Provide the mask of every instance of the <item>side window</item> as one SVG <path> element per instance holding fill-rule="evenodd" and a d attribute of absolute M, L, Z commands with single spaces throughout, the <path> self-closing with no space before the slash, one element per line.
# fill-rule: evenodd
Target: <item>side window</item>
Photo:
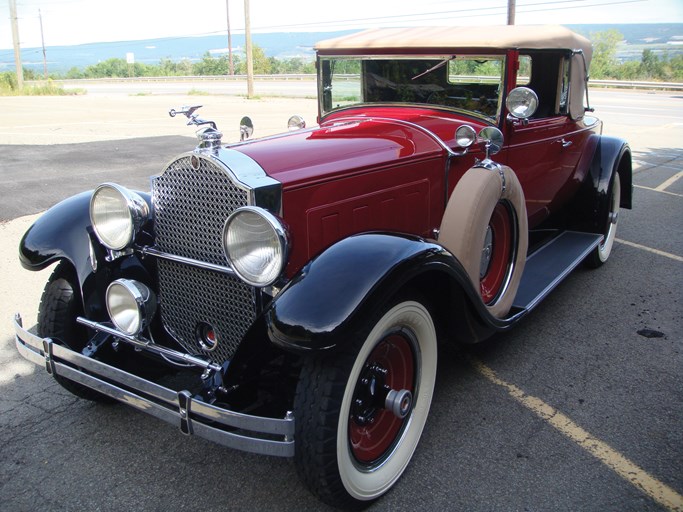
<path fill-rule="evenodd" d="M 570 69 L 571 59 L 566 57 L 562 59 L 560 70 L 560 92 L 557 113 L 564 115 L 568 113 L 570 82 Z"/>
<path fill-rule="evenodd" d="M 568 113 L 569 93 L 570 59 L 564 54 L 552 52 L 532 52 L 520 56 L 520 69 L 518 73 L 518 85 L 524 85 L 532 89 L 538 95 L 539 105 L 534 118 L 540 118 L 564 115 Z M 522 83 L 525 78 L 524 65 L 525 58 L 530 61 L 530 74 L 527 84 Z"/>
<path fill-rule="evenodd" d="M 519 67 L 517 71 L 517 77 L 516 82 L 517 86 L 528 86 L 531 76 L 531 57 L 528 55 L 519 55 Z"/>

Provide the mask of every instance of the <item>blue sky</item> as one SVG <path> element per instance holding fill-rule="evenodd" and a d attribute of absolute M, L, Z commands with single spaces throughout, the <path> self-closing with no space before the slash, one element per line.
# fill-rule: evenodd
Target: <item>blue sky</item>
<path fill-rule="evenodd" d="M 42 14 L 46 46 L 112 41 L 227 33 L 226 0 L 91 0 L 16 0 L 21 47 L 41 46 L 39 8 Z M 438 25 L 486 25 L 505 24 L 507 0 L 456 0 L 422 0 L 418 2 L 403 2 L 396 0 L 344 0 L 337 2 L 326 2 L 319 0 L 250 0 L 252 31 L 322 31 L 383 26 Z M 560 23 L 564 24 L 613 23 L 683 23 L 683 0 L 517 0 L 517 24 Z M 0 48 L 12 48 L 12 40 L 8 0 L 0 0 Z M 227 0 L 229 4 L 231 28 L 235 33 L 244 33 L 244 0 Z"/>

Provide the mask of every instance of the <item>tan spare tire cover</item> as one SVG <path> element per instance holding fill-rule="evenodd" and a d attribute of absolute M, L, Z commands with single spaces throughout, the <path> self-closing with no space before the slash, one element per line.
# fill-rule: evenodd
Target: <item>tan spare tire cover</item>
<path fill-rule="evenodd" d="M 506 257 L 508 263 L 502 285 L 496 295 L 486 306 L 490 314 L 498 318 L 504 317 L 512 306 L 523 272 L 528 246 L 528 224 L 524 196 L 521 186 L 514 172 L 510 167 L 494 164 L 495 168 L 471 167 L 458 183 L 447 205 L 440 229 L 439 242 L 456 257 L 465 269 L 475 289 L 482 293 L 480 275 L 482 263 L 482 256 L 488 228 L 495 209 L 501 203 L 509 214 L 508 218 L 514 225 L 510 226 L 512 235 L 510 251 Z"/>

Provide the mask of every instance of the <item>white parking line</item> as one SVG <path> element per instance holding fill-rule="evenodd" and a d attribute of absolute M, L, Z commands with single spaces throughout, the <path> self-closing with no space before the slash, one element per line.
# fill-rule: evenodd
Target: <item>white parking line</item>
<path fill-rule="evenodd" d="M 683 257 L 656 249 L 645 246 L 617 238 L 616 237 L 615 241 L 622 244 L 626 245 L 662 256 L 676 261 L 683 262 Z"/>
<path fill-rule="evenodd" d="M 479 373 L 492 383 L 505 389 L 512 398 L 531 411 L 600 461 L 628 482 L 649 496 L 662 506 L 671 511 L 683 512 L 683 495 L 650 475 L 644 470 L 604 442 L 593 436 L 562 413 L 540 399 L 527 394 L 522 389 L 499 378 L 494 371 L 475 358 L 468 356 L 468 361 Z"/>
<path fill-rule="evenodd" d="M 655 190 L 660 191 L 664 191 L 671 185 L 677 181 L 682 177 L 683 177 L 683 171 L 680 171 L 675 175 L 670 178 L 655 188 Z"/>
<path fill-rule="evenodd" d="M 653 168 L 680 171 L 682 167 L 681 166 L 662 164 L 654 162 L 650 162 L 639 160 L 634 160 L 633 163 L 639 166 L 637 169 L 634 169 L 634 172 L 640 172 L 643 170 L 648 170 Z M 642 167 L 646 167 L 646 169 L 642 169 Z"/>
<path fill-rule="evenodd" d="M 635 188 L 638 188 L 646 190 L 658 192 L 670 195 L 679 197 L 683 197 L 683 194 L 680 194 L 667 191 L 663 190 L 658 190 L 657 188 L 653 188 L 640 185 L 634 185 Z"/>

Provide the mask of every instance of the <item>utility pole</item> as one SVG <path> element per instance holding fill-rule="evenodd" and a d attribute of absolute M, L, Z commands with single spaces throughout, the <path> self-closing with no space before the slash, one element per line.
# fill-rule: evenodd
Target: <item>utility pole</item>
<path fill-rule="evenodd" d="M 42 15 L 40 8 L 39 10 L 39 14 L 41 34 L 42 49 L 43 55 L 44 72 L 44 76 L 45 80 L 48 80 L 48 75 L 46 55 L 46 50 L 45 45 L 43 28 Z"/>
<path fill-rule="evenodd" d="M 250 100 L 254 95 L 253 63 L 251 34 L 250 29 L 250 21 L 249 0 L 244 0 L 245 20 L 246 57 L 247 67 L 247 96 Z"/>
<path fill-rule="evenodd" d="M 10 18 L 12 29 L 13 44 L 14 48 L 15 62 L 17 81 L 17 86 L 19 91 L 23 90 L 23 71 L 21 59 L 21 54 L 19 38 L 18 24 L 18 20 L 16 6 L 16 0 L 9 0 L 10 14 Z"/>
<path fill-rule="evenodd" d="M 229 0 L 226 0 L 227 25 L 228 43 L 229 65 L 229 74 L 234 76 L 234 69 L 232 49 L 231 36 L 230 20 L 229 7 Z"/>
<path fill-rule="evenodd" d="M 507 23 L 509 25 L 514 25 L 515 23 L 515 16 L 516 0 L 508 0 L 508 4 Z"/>

